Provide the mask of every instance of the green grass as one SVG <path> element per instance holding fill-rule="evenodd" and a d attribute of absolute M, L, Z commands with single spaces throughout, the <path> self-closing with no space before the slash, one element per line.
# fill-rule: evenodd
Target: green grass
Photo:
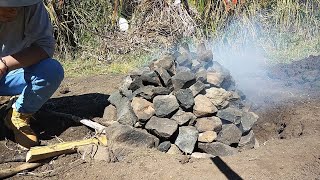
<path fill-rule="evenodd" d="M 114 59 L 112 63 L 109 63 L 95 59 L 82 60 L 63 60 L 61 61 L 63 66 L 64 66 L 65 72 L 67 77 L 78 77 L 92 75 L 113 74 L 128 74 L 129 72 L 145 65 L 152 60 L 152 57 L 148 54 L 143 53 L 141 54 L 137 54 L 115 55 L 112 57 Z"/>

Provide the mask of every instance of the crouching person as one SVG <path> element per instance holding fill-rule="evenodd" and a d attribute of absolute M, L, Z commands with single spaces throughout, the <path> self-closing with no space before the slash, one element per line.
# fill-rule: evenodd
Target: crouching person
<path fill-rule="evenodd" d="M 39 142 L 37 136 L 31 128 L 29 122 L 32 115 L 39 110 L 44 103 L 50 98 L 57 89 L 64 77 L 64 72 L 61 64 L 57 61 L 51 58 L 54 52 L 54 46 L 55 42 L 53 37 L 52 28 L 49 17 L 42 0 L 0 0 L 0 96 L 8 96 L 19 95 L 9 112 L 5 118 L 5 124 L 9 129 L 13 131 L 14 137 L 16 142 L 26 148 L 38 145 Z"/>

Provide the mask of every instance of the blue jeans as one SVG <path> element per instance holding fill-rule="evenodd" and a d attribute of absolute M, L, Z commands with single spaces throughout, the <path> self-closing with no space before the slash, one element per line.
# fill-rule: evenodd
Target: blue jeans
<path fill-rule="evenodd" d="M 19 113 L 34 113 L 40 109 L 41 107 L 53 94 L 56 91 L 64 77 L 64 72 L 63 68 L 59 62 L 53 59 L 49 58 L 44 60 L 43 60 L 38 63 L 33 65 L 26 68 L 22 68 L 10 71 L 8 74 L 0 79 L 0 96 L 5 96 L 20 95 L 15 103 L 15 107 Z"/>

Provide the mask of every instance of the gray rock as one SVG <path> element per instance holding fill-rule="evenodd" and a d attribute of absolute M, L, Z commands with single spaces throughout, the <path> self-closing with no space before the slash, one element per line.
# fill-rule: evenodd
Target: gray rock
<path fill-rule="evenodd" d="M 167 70 L 165 70 L 165 69 L 161 67 L 161 68 L 156 69 L 157 74 L 158 72 L 158 76 L 159 76 L 162 83 L 165 87 L 169 86 L 171 83 L 171 77 Z"/>
<path fill-rule="evenodd" d="M 191 157 L 193 158 L 200 159 L 204 159 L 212 158 L 216 157 L 210 154 L 197 152 L 195 152 L 191 154 Z"/>
<path fill-rule="evenodd" d="M 198 139 L 199 142 L 203 142 L 210 143 L 214 141 L 217 137 L 217 133 L 213 131 L 205 131 L 207 132 L 200 133 Z"/>
<path fill-rule="evenodd" d="M 228 104 L 228 101 L 232 95 L 232 93 L 225 90 L 221 88 L 217 88 L 213 87 L 212 88 L 206 89 L 206 93 L 205 96 L 208 97 L 215 106 L 221 109 L 222 108 Z"/>
<path fill-rule="evenodd" d="M 167 152 L 171 147 L 171 142 L 169 141 L 165 141 L 161 143 L 160 143 L 157 149 L 162 152 Z"/>
<path fill-rule="evenodd" d="M 159 118 L 154 116 L 148 121 L 145 127 L 148 130 L 153 134 L 163 139 L 168 139 L 176 132 L 178 125 L 175 121 L 165 118 Z"/>
<path fill-rule="evenodd" d="M 167 154 L 176 155 L 182 155 L 182 153 L 180 149 L 174 144 L 171 144 L 171 146 L 169 150 L 168 149 Z"/>
<path fill-rule="evenodd" d="M 240 121 L 241 121 L 240 126 L 240 128 L 243 133 L 247 132 L 251 130 L 254 124 L 254 123 L 258 120 L 259 116 L 252 112 L 243 112 L 243 114 Z"/>
<path fill-rule="evenodd" d="M 175 70 L 174 57 L 171 55 L 166 55 L 168 54 L 161 56 L 159 59 L 150 64 L 150 69 L 153 70 L 161 68 L 161 67 L 168 71 L 172 74 L 175 74 Z"/>
<path fill-rule="evenodd" d="M 148 100 L 150 100 L 154 98 L 155 96 L 160 95 L 166 95 L 170 94 L 171 91 L 168 89 L 164 87 L 147 86 L 145 86 L 140 88 L 134 92 L 135 96 L 140 96 Z"/>
<path fill-rule="evenodd" d="M 214 156 L 228 156 L 236 154 L 238 152 L 237 149 L 224 144 L 219 142 L 214 142 L 210 143 L 198 143 L 198 148 L 204 152 L 210 154 Z"/>
<path fill-rule="evenodd" d="M 190 67 L 191 67 L 192 63 L 191 60 L 191 56 L 187 53 L 183 53 L 178 57 L 177 57 L 176 61 L 179 66 Z"/>
<path fill-rule="evenodd" d="M 155 71 L 151 71 L 149 72 L 144 72 L 141 76 L 142 81 L 144 85 L 150 85 L 161 86 L 161 83 L 159 78 L 156 72 Z"/>
<path fill-rule="evenodd" d="M 143 82 L 140 76 L 135 76 L 133 79 L 132 83 L 129 85 L 128 90 L 130 90 L 134 91 L 138 89 L 139 89 L 139 88 L 144 86 L 143 83 Z"/>
<path fill-rule="evenodd" d="M 214 113 L 218 111 L 218 110 L 212 103 L 208 98 L 203 95 L 199 94 L 199 95 L 195 97 L 194 102 L 195 100 L 195 104 L 193 109 L 193 113 L 198 117 L 208 116 L 213 114 Z"/>
<path fill-rule="evenodd" d="M 196 83 L 191 86 L 190 87 L 189 89 L 191 90 L 194 97 L 198 95 L 199 93 L 205 89 L 205 85 L 202 81 L 198 80 Z"/>
<path fill-rule="evenodd" d="M 103 119 L 105 119 L 107 121 L 116 121 L 117 117 L 117 112 L 116 107 L 110 104 L 110 105 L 105 108 L 104 110 Z"/>
<path fill-rule="evenodd" d="M 189 112 L 186 112 L 180 109 L 181 110 L 179 110 L 173 115 L 171 119 L 175 120 L 180 126 L 183 125 L 184 125 L 190 122 L 195 120 L 196 118 L 196 117 L 193 113 Z"/>
<path fill-rule="evenodd" d="M 253 131 L 252 130 L 245 136 L 241 137 L 239 144 L 239 146 L 238 146 L 241 150 L 245 150 L 252 149 L 254 148 L 256 143 L 255 141 L 256 141 Z"/>
<path fill-rule="evenodd" d="M 232 107 L 228 107 L 228 108 L 220 110 L 217 112 L 217 116 L 222 119 L 233 123 L 235 124 L 239 124 L 241 122 L 241 118 L 243 113 L 244 112 Z"/>
<path fill-rule="evenodd" d="M 153 100 L 153 102 L 156 114 L 159 117 L 164 117 L 168 116 L 175 111 L 178 110 L 179 106 L 178 102 L 175 96 L 173 95 L 158 95 L 160 96 L 156 96 Z"/>
<path fill-rule="evenodd" d="M 172 79 L 172 83 L 175 90 L 178 90 L 182 88 L 187 88 L 191 86 L 193 84 L 194 84 L 195 79 L 195 75 L 189 71 L 179 71 L 178 73 L 171 78 Z"/>
<path fill-rule="evenodd" d="M 179 127 L 179 133 L 177 138 L 175 142 L 175 143 L 179 148 L 181 150 L 186 153 L 191 154 L 193 151 L 198 138 L 198 132 L 196 128 L 192 126 L 182 126 L 184 127 Z"/>
<path fill-rule="evenodd" d="M 230 145 L 234 143 L 239 143 L 240 139 L 242 135 L 242 133 L 238 127 L 236 125 L 232 124 L 227 124 L 222 126 L 222 130 L 220 131 L 216 140 L 225 144 Z"/>
<path fill-rule="evenodd" d="M 122 97 L 121 103 L 117 108 L 117 121 L 122 124 L 133 126 L 138 120 L 138 119 L 133 110 L 130 102 L 128 98 L 124 97 L 123 99 Z"/>
<path fill-rule="evenodd" d="M 195 59 L 191 61 L 192 65 L 191 66 L 191 70 L 194 72 L 198 71 L 202 66 L 201 62 L 200 64 L 198 60 Z"/>
<path fill-rule="evenodd" d="M 201 68 L 197 71 L 196 76 L 196 80 L 199 81 L 203 82 L 207 82 L 207 72 L 204 68 Z"/>
<path fill-rule="evenodd" d="M 159 139 L 156 137 L 148 133 L 144 130 L 140 130 L 126 125 L 116 124 L 109 126 L 106 130 L 107 136 L 109 141 L 114 142 L 121 143 L 125 143 L 125 144 L 137 147 L 146 147 L 150 148 L 157 147 L 159 143 Z"/>
<path fill-rule="evenodd" d="M 117 107 L 120 106 L 120 105 L 122 101 L 123 96 L 122 95 L 120 92 L 121 91 L 116 91 L 112 93 L 108 99 L 109 102 L 113 105 Z"/>
<path fill-rule="evenodd" d="M 144 122 L 150 119 L 155 113 L 155 111 L 152 103 L 142 98 L 140 98 L 134 97 L 131 103 L 131 105 L 135 114 L 138 118 L 140 121 Z"/>
<path fill-rule="evenodd" d="M 206 51 L 202 51 L 199 55 L 198 53 L 198 58 L 199 62 L 211 62 L 213 59 L 213 54 L 211 50 L 204 50 Z"/>
<path fill-rule="evenodd" d="M 191 90 L 189 89 L 182 89 L 178 90 L 175 94 L 175 95 L 177 99 L 180 104 L 181 107 L 185 109 L 191 109 L 194 104 L 194 97 Z"/>

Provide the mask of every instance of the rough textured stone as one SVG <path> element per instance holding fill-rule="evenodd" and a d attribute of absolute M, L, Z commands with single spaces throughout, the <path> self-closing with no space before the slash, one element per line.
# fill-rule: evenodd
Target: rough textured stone
<path fill-rule="evenodd" d="M 183 53 L 178 57 L 177 57 L 176 61 L 179 66 L 189 67 L 190 68 L 192 64 L 191 57 L 189 54 L 190 53 L 185 52 Z"/>
<path fill-rule="evenodd" d="M 202 66 L 201 62 L 200 64 L 198 60 L 195 59 L 191 61 L 191 70 L 194 72 L 198 71 Z"/>
<path fill-rule="evenodd" d="M 203 118 L 200 118 L 196 120 L 196 122 L 195 126 L 199 132 L 212 131 L 213 131 L 221 130 L 222 123 L 220 119 L 216 117 L 207 117 Z"/>
<path fill-rule="evenodd" d="M 199 93 L 205 89 L 205 84 L 201 81 L 199 80 L 189 88 L 191 90 L 194 97 L 198 95 Z"/>
<path fill-rule="evenodd" d="M 209 98 L 214 105 L 219 108 L 220 106 L 220 108 L 225 106 L 225 102 L 227 102 L 232 95 L 232 93 L 225 90 L 221 88 L 217 88 L 213 87 L 209 89 L 206 89 L 206 93 L 205 96 Z"/>
<path fill-rule="evenodd" d="M 171 55 L 164 55 L 162 56 L 157 60 L 152 63 L 151 62 L 150 69 L 152 69 L 153 70 L 161 68 L 161 67 L 173 74 L 175 73 L 174 57 Z"/>
<path fill-rule="evenodd" d="M 144 122 L 151 118 L 155 113 L 155 111 L 152 103 L 144 99 L 140 98 L 134 97 L 131 103 L 131 105 L 135 114 L 138 118 L 139 120 Z"/>
<path fill-rule="evenodd" d="M 199 62 L 204 62 L 202 61 L 207 62 L 211 62 L 213 59 L 213 54 L 211 50 L 204 50 L 206 51 L 202 51 L 199 55 L 198 53 L 198 58 Z"/>
<path fill-rule="evenodd" d="M 153 102 L 156 114 L 159 117 L 165 117 L 169 115 L 175 111 L 179 108 L 179 105 L 177 100 L 175 96 L 173 95 L 158 95 L 160 96 L 156 96 L 153 100 Z"/>
<path fill-rule="evenodd" d="M 225 144 L 230 145 L 234 143 L 239 143 L 240 139 L 242 135 L 242 133 L 238 127 L 236 125 L 232 124 L 227 124 L 222 126 L 222 130 L 220 131 L 216 140 Z"/>
<path fill-rule="evenodd" d="M 175 121 L 165 118 L 159 118 L 154 116 L 148 121 L 145 127 L 148 130 L 153 134 L 163 139 L 168 139 L 176 132 L 178 125 Z"/>
<path fill-rule="evenodd" d="M 197 71 L 196 76 L 196 80 L 199 81 L 203 82 L 207 82 L 207 71 L 205 69 L 201 68 Z"/>
<path fill-rule="evenodd" d="M 151 71 L 149 72 L 144 72 L 141 76 L 142 81 L 144 85 L 151 85 L 160 86 L 161 84 L 160 80 L 156 72 L 155 71 Z"/>
<path fill-rule="evenodd" d="M 240 128 L 243 133 L 246 132 L 247 132 L 251 130 L 255 122 L 257 121 L 259 117 L 255 113 L 251 112 L 243 112 L 243 114 L 240 121 L 241 121 L 240 126 Z"/>
<path fill-rule="evenodd" d="M 138 120 L 138 119 L 133 110 L 131 106 L 131 104 L 128 98 L 124 97 L 121 101 L 121 105 L 120 103 L 119 106 L 115 107 L 117 108 L 117 121 L 122 124 L 133 126 Z"/>
<path fill-rule="evenodd" d="M 175 94 L 175 95 L 181 107 L 185 109 L 190 109 L 194 104 L 194 97 L 191 90 L 189 89 L 182 89 L 178 90 Z"/>
<path fill-rule="evenodd" d="M 196 117 L 193 113 L 189 112 L 184 112 L 184 111 L 180 109 L 181 110 L 179 110 L 173 115 L 171 119 L 175 120 L 179 125 L 184 125 L 190 122 L 195 120 L 196 118 Z"/>
<path fill-rule="evenodd" d="M 217 137 L 217 133 L 213 131 L 205 131 L 207 132 L 200 133 L 198 139 L 199 142 L 205 142 L 210 143 L 214 141 Z"/>
<path fill-rule="evenodd" d="M 206 159 L 216 157 L 210 154 L 197 152 L 195 152 L 191 154 L 192 159 L 193 158 L 202 159 Z"/>
<path fill-rule="evenodd" d="M 218 111 L 218 110 L 212 103 L 208 98 L 203 95 L 199 94 L 201 95 L 196 96 L 195 99 L 195 104 L 193 110 L 194 108 L 194 113 L 197 117 L 208 116 Z"/>
<path fill-rule="evenodd" d="M 167 154 L 176 155 L 181 155 L 182 153 L 180 149 L 174 144 L 171 144 L 171 146 L 169 150 L 168 149 Z"/>
<path fill-rule="evenodd" d="M 237 149 L 224 144 L 219 142 L 213 142 L 211 143 L 200 143 L 198 144 L 198 148 L 204 152 L 210 154 L 214 156 L 228 156 L 236 154 L 238 152 Z"/>
<path fill-rule="evenodd" d="M 207 82 L 217 87 L 220 87 L 221 83 L 223 82 L 225 77 L 220 73 L 216 72 L 207 72 Z"/>
<path fill-rule="evenodd" d="M 233 123 L 235 124 L 239 124 L 242 116 L 243 112 L 235 108 L 229 107 L 225 109 L 223 109 L 218 111 L 217 116 L 222 119 Z"/>
<path fill-rule="evenodd" d="M 139 88 L 144 86 L 143 83 L 143 82 L 140 76 L 136 76 L 135 78 L 134 76 L 132 83 L 129 85 L 128 90 L 130 90 L 134 91 L 138 89 L 139 89 Z"/>
<path fill-rule="evenodd" d="M 108 99 L 109 102 L 113 105 L 117 107 L 120 106 L 120 105 L 122 101 L 123 97 L 120 92 L 121 91 L 114 91 L 116 92 L 112 93 Z"/>
<path fill-rule="evenodd" d="M 245 136 L 241 137 L 239 144 L 239 148 L 242 150 L 253 149 L 256 143 L 255 141 L 257 140 L 255 139 L 253 131 L 252 130 Z"/>
<path fill-rule="evenodd" d="M 160 143 L 158 147 L 157 148 L 158 150 L 162 152 L 166 152 L 170 149 L 171 145 L 171 142 L 169 141 L 165 141 L 161 143 Z"/>
<path fill-rule="evenodd" d="M 116 124 L 108 127 L 107 127 L 106 131 L 108 139 L 108 140 L 112 142 L 123 143 L 134 146 L 139 147 L 146 147 L 150 148 L 157 147 L 159 143 L 159 139 L 156 137 L 148 133 L 144 130 L 135 129 L 135 128 L 126 125 Z"/>
<path fill-rule="evenodd" d="M 105 119 L 105 121 L 116 121 L 117 117 L 117 111 L 115 106 L 111 105 L 107 106 L 104 110 L 103 119 Z"/>
<path fill-rule="evenodd" d="M 187 88 L 191 86 L 194 82 L 193 82 L 195 79 L 195 75 L 189 71 L 181 71 L 179 72 L 170 79 L 172 79 L 172 83 L 175 90 L 178 90 L 182 88 Z"/>
<path fill-rule="evenodd" d="M 192 126 L 182 126 L 184 127 L 179 127 L 179 133 L 177 138 L 175 142 L 175 143 L 179 148 L 181 150 L 186 153 L 190 154 L 193 152 L 195 145 L 197 141 L 198 136 L 198 132 L 196 128 Z"/>
<path fill-rule="evenodd" d="M 159 78 L 160 76 L 161 83 L 162 81 L 163 86 L 168 87 L 171 82 L 171 77 L 167 70 L 165 70 L 165 69 L 161 67 L 161 68 L 156 69 L 156 73 L 157 71 Z"/>
<path fill-rule="evenodd" d="M 148 100 L 150 100 L 154 98 L 155 96 L 160 95 L 166 95 L 170 94 L 170 90 L 164 87 L 147 86 L 143 86 L 145 87 L 142 87 L 136 90 L 134 93 L 135 96 L 140 96 Z"/>

